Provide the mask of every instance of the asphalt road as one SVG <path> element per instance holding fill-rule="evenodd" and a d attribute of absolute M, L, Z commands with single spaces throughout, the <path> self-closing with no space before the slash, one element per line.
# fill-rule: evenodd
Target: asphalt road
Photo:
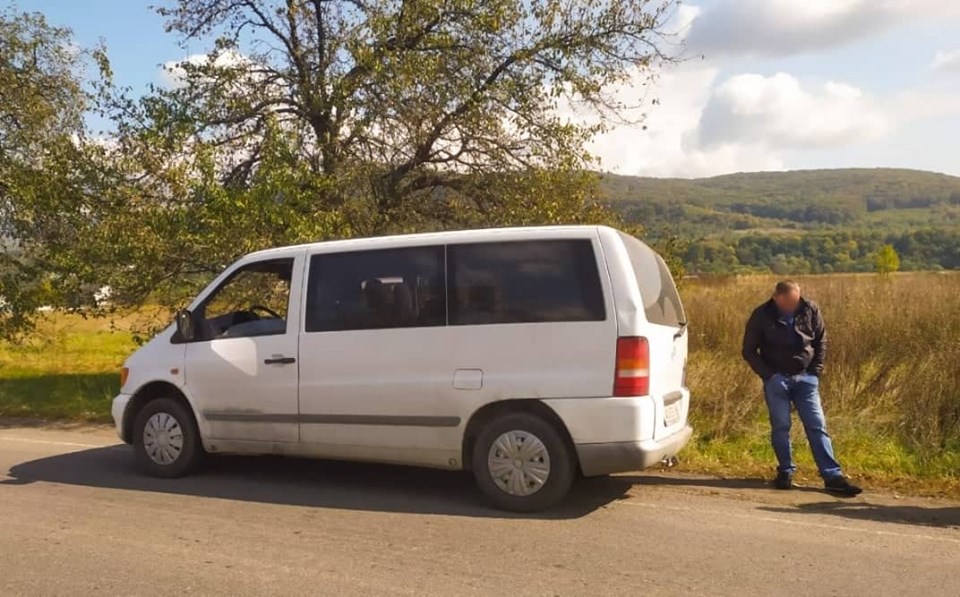
<path fill-rule="evenodd" d="M 197 476 L 178 480 L 144 479 L 133 470 L 130 448 L 117 445 L 111 430 L 100 428 L 49 429 L 0 426 L 0 595 L 208 595 L 688 595 L 960 595 L 960 503 L 897 499 L 868 494 L 854 500 L 837 500 L 818 491 L 774 492 L 755 480 L 725 480 L 656 473 L 584 481 L 563 509 L 541 516 L 508 515 L 483 507 L 466 475 L 395 467 L 265 458 L 218 458 Z"/>

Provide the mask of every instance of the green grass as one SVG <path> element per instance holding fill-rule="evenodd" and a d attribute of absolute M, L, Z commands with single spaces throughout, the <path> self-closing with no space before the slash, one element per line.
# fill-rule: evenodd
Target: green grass
<path fill-rule="evenodd" d="M 93 422 L 110 422 L 110 399 L 116 394 L 117 378 L 115 374 L 92 374 L 58 375 L 54 374 L 31 376 L 26 375 L 0 380 L 0 416 Z"/>
<path fill-rule="evenodd" d="M 896 436 L 878 434 L 873 423 L 845 417 L 828 415 L 835 450 L 847 473 L 871 486 L 921 495 L 956 495 L 960 490 L 960 453 L 956 450 L 944 450 L 931 454 L 909 447 Z M 768 440 L 769 428 L 765 417 L 756 421 L 752 427 L 737 435 L 723 439 L 708 438 L 710 424 L 694 416 L 693 423 L 697 432 L 691 445 L 687 447 L 681 457 L 681 470 L 731 477 L 773 477 L 776 460 Z M 800 469 L 799 480 L 809 484 L 816 484 L 820 481 L 799 421 L 795 422 L 793 446 L 795 459 Z"/>
<path fill-rule="evenodd" d="M 37 337 L 21 344 L 0 343 L 0 416 L 98 422 L 108 422 L 110 418 L 110 401 L 118 389 L 119 369 L 125 357 L 134 350 L 135 345 L 129 332 L 115 329 L 108 322 L 84 320 L 78 317 L 61 315 L 49 315 L 41 324 Z"/>

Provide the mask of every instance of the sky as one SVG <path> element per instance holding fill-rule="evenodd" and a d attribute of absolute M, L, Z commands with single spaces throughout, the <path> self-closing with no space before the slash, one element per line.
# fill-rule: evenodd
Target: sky
<path fill-rule="evenodd" d="M 960 0 L 689 0 L 674 10 L 669 24 L 669 51 L 681 59 L 664 69 L 648 88 L 640 75 L 613 92 L 631 106 L 644 99 L 643 110 L 632 115 L 638 123 L 617 125 L 594 140 L 590 147 L 604 170 L 627 175 L 692 178 L 737 172 L 852 167 L 891 167 L 920 169 L 960 175 Z M 163 21 L 148 5 L 163 0 L 18 0 L 19 9 L 43 12 L 51 23 L 72 28 L 78 45 L 89 46 L 104 41 L 118 83 L 139 92 L 151 84 L 169 84 L 163 67 L 210 50 L 197 42 L 185 47 L 163 30 Z"/>

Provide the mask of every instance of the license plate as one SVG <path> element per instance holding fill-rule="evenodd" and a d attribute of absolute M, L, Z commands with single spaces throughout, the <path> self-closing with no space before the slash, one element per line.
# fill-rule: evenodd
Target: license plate
<path fill-rule="evenodd" d="M 664 422 L 665 426 L 671 426 L 677 423 L 680 418 L 680 406 L 679 401 L 665 406 Z"/>

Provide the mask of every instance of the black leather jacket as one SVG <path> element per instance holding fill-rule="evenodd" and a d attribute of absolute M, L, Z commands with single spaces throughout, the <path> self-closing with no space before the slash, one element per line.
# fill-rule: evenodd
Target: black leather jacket
<path fill-rule="evenodd" d="M 824 322 L 818 306 L 812 301 L 802 299 L 795 316 L 794 326 L 795 334 L 783 321 L 775 302 L 771 299 L 756 309 L 747 323 L 743 343 L 743 357 L 758 375 L 765 380 L 775 374 L 794 375 L 806 372 L 819 376 L 823 369 L 827 340 Z"/>

